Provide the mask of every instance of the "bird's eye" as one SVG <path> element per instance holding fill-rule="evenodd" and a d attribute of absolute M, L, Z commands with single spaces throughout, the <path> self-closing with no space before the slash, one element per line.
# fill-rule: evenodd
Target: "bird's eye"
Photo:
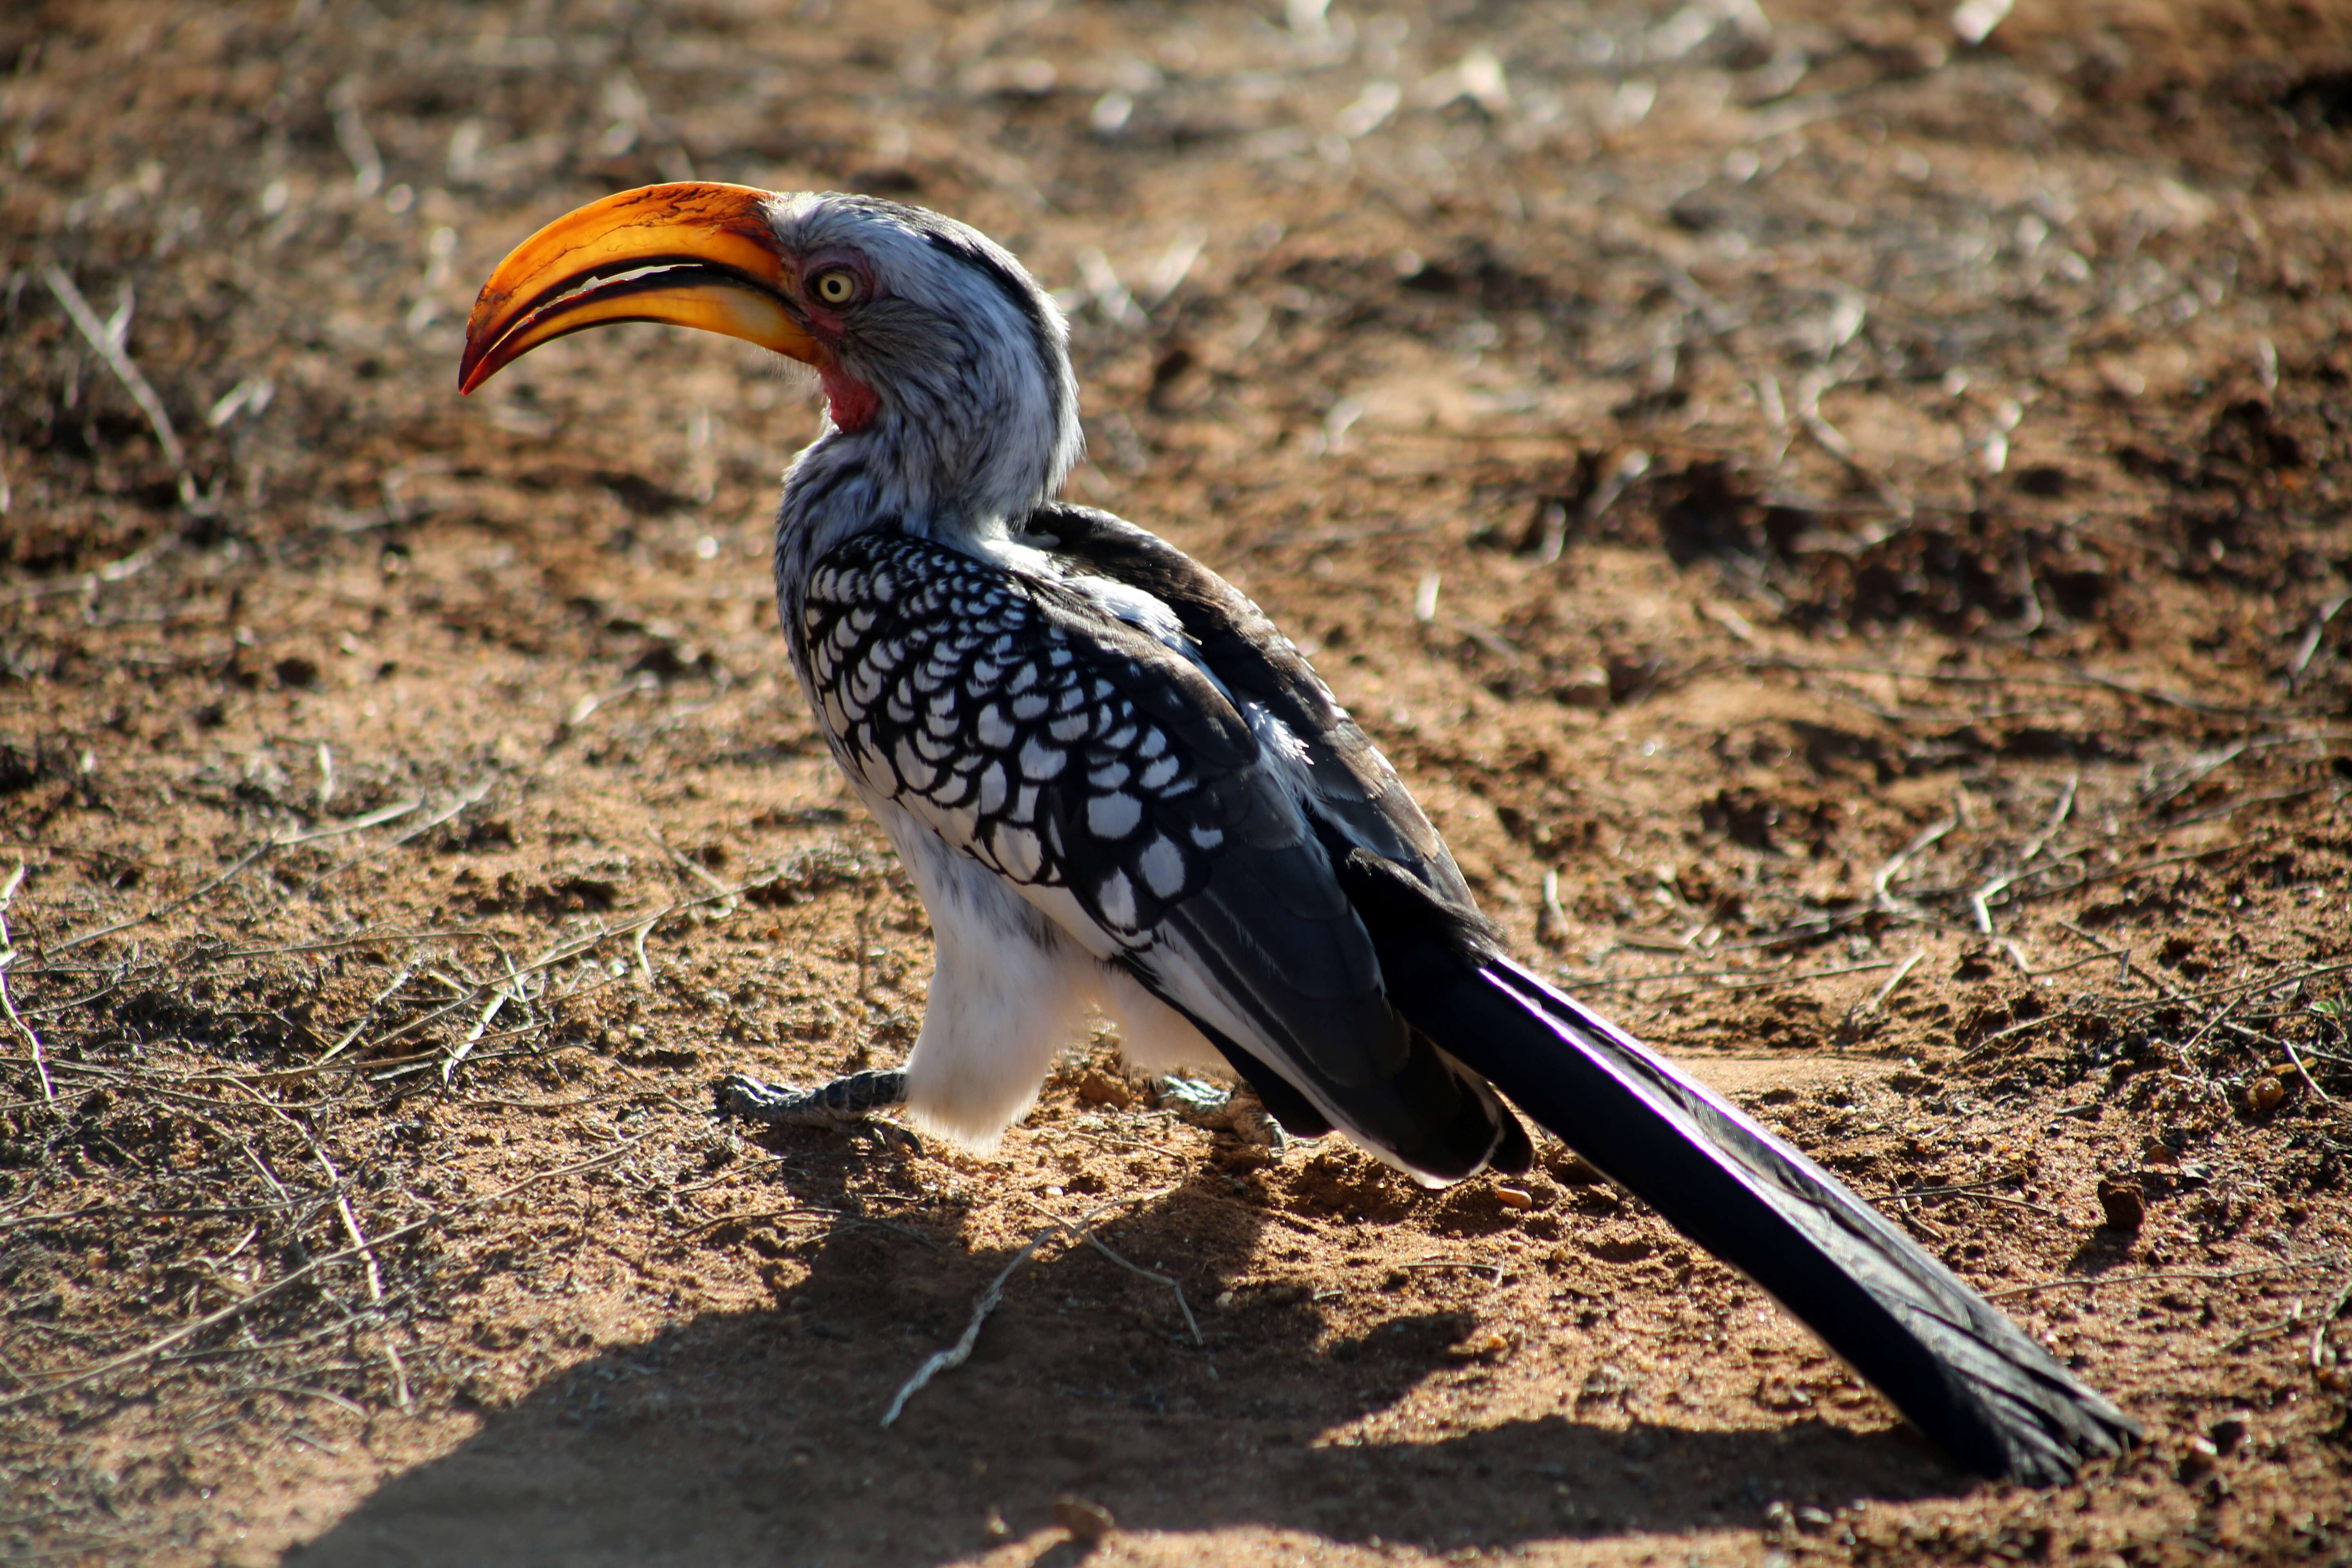
<path fill-rule="evenodd" d="M 819 273 L 812 281 L 812 287 L 817 298 L 827 305 L 838 307 L 852 303 L 856 300 L 860 291 L 858 281 L 853 273 L 845 268 L 835 268 Z"/>

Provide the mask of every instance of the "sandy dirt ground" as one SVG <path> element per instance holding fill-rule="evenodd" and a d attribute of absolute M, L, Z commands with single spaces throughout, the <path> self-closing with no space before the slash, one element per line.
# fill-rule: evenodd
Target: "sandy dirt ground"
<path fill-rule="evenodd" d="M 26 0 L 0 13 L 0 1562 L 185 1564 L 2059 1563 L 2073 1566 L 2352 1559 L 2352 8 L 2293 0 L 1900 3 L 1081 5 L 805 1 Z M 1202 1112 L 1083 1041 L 995 1152 L 719 1121 L 709 1086 L 730 1069 L 803 1082 L 899 1057 L 920 1020 L 930 937 L 905 874 L 835 778 L 781 654 L 764 554 L 779 469 L 816 422 L 808 389 L 723 339 L 628 327 L 543 348 L 467 401 L 452 385 L 472 290 L 522 234 L 610 189 L 687 176 L 885 193 L 962 216 L 1014 246 L 1072 312 L 1091 455 L 1071 486 L 1214 564 L 1289 628 L 1412 784 L 1519 952 L 1717 1081 L 1870 1196 L 2147 1425 L 2147 1447 L 2054 1492 L 1979 1485 L 1944 1463 L 1764 1300 L 1554 1145 L 1531 1180 L 1424 1194 L 1339 1142 L 1273 1144 L 1245 1105 Z M 883 1412 L 1006 1276 L 969 1362 Z"/>

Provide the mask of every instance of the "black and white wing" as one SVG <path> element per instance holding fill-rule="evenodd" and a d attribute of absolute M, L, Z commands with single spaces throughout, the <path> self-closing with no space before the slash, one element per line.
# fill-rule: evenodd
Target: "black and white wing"
<path fill-rule="evenodd" d="M 1015 546 L 1013 563 L 984 560 L 903 532 L 871 532 L 845 541 L 814 564 L 796 616 L 794 642 L 838 761 L 866 789 L 907 809 L 951 846 L 1006 879 L 1097 957 L 1119 964 L 1203 1032 L 1292 1131 L 1311 1135 L 1337 1124 L 1423 1180 L 1455 1180 L 1492 1163 L 1520 1170 L 1530 1154 L 1524 1134 L 1489 1088 L 1400 1016 L 1386 998 L 1372 939 L 1339 881 L 1331 837 L 1369 839 L 1450 893 L 1461 884 L 1433 832 L 1286 643 L 1252 636 L 1247 602 L 1197 566 L 1189 591 L 1231 602 L 1172 604 L 1146 587 L 1101 574 L 1076 542 L 1143 541 L 1177 563 L 1182 556 L 1103 515 L 1055 508 L 1033 520 L 1034 544 Z M 1305 684 L 1268 663 L 1279 644 Z"/>

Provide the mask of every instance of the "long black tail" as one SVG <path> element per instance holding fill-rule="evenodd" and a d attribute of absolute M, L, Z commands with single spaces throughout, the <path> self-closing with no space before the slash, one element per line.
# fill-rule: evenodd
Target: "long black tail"
<path fill-rule="evenodd" d="M 2076 1379 L 2001 1313 L 1828 1173 L 1620 1029 L 1498 954 L 1411 936 L 1391 925 L 1380 948 L 1391 997 L 1408 1019 L 1617 1183 L 1654 1206 L 1684 1235 L 1751 1278 L 1962 1465 L 1980 1474 L 2042 1486 L 2070 1480 L 2086 1458 L 2116 1454 L 2139 1436 L 2135 1422 Z"/>

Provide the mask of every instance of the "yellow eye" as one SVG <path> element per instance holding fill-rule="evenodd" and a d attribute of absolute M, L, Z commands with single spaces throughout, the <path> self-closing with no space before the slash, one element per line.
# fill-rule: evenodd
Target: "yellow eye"
<path fill-rule="evenodd" d="M 819 273 L 812 281 L 812 287 L 817 298 L 827 305 L 838 307 L 854 302 L 859 292 L 858 281 L 850 270 L 836 268 Z"/>

